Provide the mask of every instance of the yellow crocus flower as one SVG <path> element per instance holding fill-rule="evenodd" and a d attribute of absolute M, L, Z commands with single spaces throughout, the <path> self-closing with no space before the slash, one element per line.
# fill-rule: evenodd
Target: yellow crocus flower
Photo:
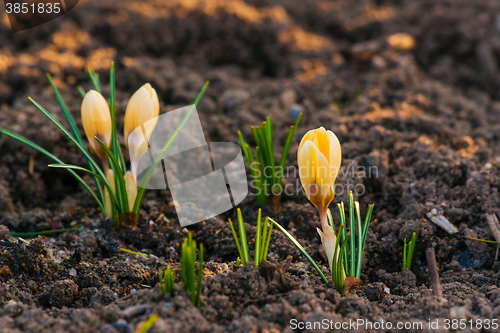
<path fill-rule="evenodd" d="M 81 110 L 81 115 L 83 127 L 89 143 L 90 151 L 95 154 L 101 159 L 105 172 L 108 168 L 108 158 L 106 152 L 95 139 L 96 137 L 104 143 L 111 150 L 112 124 L 110 112 L 107 102 L 101 94 L 94 90 L 90 90 L 86 95 L 82 103 Z"/>
<path fill-rule="evenodd" d="M 157 123 L 159 114 L 159 100 L 156 92 L 148 82 L 140 88 L 133 94 L 128 103 L 125 114 L 124 129 L 125 146 L 128 148 L 131 156 L 131 160 L 138 161 L 141 156 L 147 151 L 148 143 L 146 138 L 149 139 Z M 145 136 L 133 136 L 134 140 L 129 140 L 130 133 L 139 127 L 143 127 Z M 136 175 L 136 165 L 132 165 L 132 172 Z"/>
<path fill-rule="evenodd" d="M 328 207 L 334 197 L 334 184 L 340 169 L 341 161 L 341 147 L 338 139 L 333 132 L 322 127 L 307 132 L 302 139 L 299 145 L 298 156 L 299 176 L 307 198 L 315 205 L 318 210 L 321 222 L 322 230 L 317 230 L 321 238 L 329 263 L 331 270 L 335 248 L 336 238 L 333 228 L 329 226 L 327 218 Z"/>

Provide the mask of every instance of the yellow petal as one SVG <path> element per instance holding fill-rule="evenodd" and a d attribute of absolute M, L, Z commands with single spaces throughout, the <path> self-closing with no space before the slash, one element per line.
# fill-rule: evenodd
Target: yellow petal
<path fill-rule="evenodd" d="M 302 185 L 309 200 L 319 209 L 326 207 L 333 199 L 333 182 L 330 175 L 330 167 L 326 158 L 310 140 L 307 140 L 300 150 L 298 162 L 299 168 L 299 175 Z"/>
<path fill-rule="evenodd" d="M 146 89 L 147 89 L 150 95 L 150 97 L 153 103 L 154 110 L 155 116 L 158 116 L 159 114 L 159 107 L 160 109 L 159 100 L 157 94 L 154 88 L 148 83 L 147 83 L 142 86 Z"/>
<path fill-rule="evenodd" d="M 342 157 L 341 146 L 339 141 L 335 134 L 329 130 L 327 131 L 329 143 L 329 162 L 331 170 L 331 177 L 334 183 L 337 177 L 340 170 L 341 163 Z"/>
<path fill-rule="evenodd" d="M 327 132 L 324 127 L 320 127 L 320 128 L 316 130 L 315 135 L 316 133 L 316 138 L 317 144 L 316 142 L 317 147 L 322 154 L 327 158 L 328 162 L 330 162 L 329 157 L 329 138 Z"/>
<path fill-rule="evenodd" d="M 155 90 L 148 84 L 143 86 L 133 94 L 126 108 L 124 132 L 125 144 L 127 148 L 129 144 L 128 139 L 130 133 L 135 129 L 148 122 L 150 122 L 146 129 L 149 138 L 156 125 L 159 114 L 159 101 Z"/>
<path fill-rule="evenodd" d="M 316 163 L 313 160 L 313 148 L 314 144 L 310 140 L 306 140 L 299 149 L 298 155 L 298 159 L 299 175 L 302 185 L 304 189 L 308 189 L 311 184 L 315 183 L 315 175 L 313 165 Z"/>
<path fill-rule="evenodd" d="M 317 130 L 310 130 L 304 135 L 300 143 L 299 142 L 298 155 L 298 159 L 300 159 L 300 153 L 301 149 L 305 143 L 308 140 L 314 143 L 316 140 L 316 136 L 315 131 Z"/>
<path fill-rule="evenodd" d="M 81 117 L 85 133 L 89 142 L 90 150 L 97 155 L 102 158 L 106 156 L 106 154 L 104 150 L 95 139 L 95 137 L 99 138 L 108 148 L 111 148 L 111 142 L 112 126 L 111 117 L 108 105 L 106 101 L 102 95 L 94 90 L 90 90 L 86 95 L 82 103 L 81 110 Z"/>
<path fill-rule="evenodd" d="M 137 188 L 136 179 L 134 175 L 131 171 L 127 171 L 124 177 L 128 199 L 129 206 L 129 210 L 132 211 L 135 201 L 137 194 Z"/>

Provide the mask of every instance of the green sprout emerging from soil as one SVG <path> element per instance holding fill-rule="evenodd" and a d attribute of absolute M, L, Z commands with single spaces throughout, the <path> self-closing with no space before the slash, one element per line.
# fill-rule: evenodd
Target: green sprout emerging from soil
<path fill-rule="evenodd" d="M 342 224 L 339 229 L 336 240 L 335 249 L 332 262 L 332 282 L 334 283 L 334 287 L 342 296 L 346 295 L 349 290 L 351 286 L 346 284 L 346 277 L 344 267 L 344 262 L 345 248 L 348 242 L 344 241 L 339 247 L 339 242 L 341 237 L 341 233 L 345 230 L 345 225 Z M 348 236 L 351 234 L 349 232 Z"/>
<path fill-rule="evenodd" d="M 165 271 L 164 275 L 162 275 L 162 271 L 160 268 L 158 272 L 159 284 L 162 296 L 164 297 L 168 294 L 172 297 L 176 296 L 175 295 L 175 284 L 173 275 L 171 271 L 171 267 L 169 265 Z"/>
<path fill-rule="evenodd" d="M 181 249 L 181 262 L 180 273 L 184 291 L 186 292 L 190 300 L 195 307 L 199 308 L 201 304 L 201 298 L 204 262 L 204 251 L 203 244 L 199 244 L 199 248 L 197 248 L 196 241 L 193 240 L 191 232 L 188 232 L 188 237 L 184 239 Z M 164 297 L 168 294 L 171 298 L 175 296 L 175 281 L 170 265 L 165 269 L 164 274 L 160 268 L 158 272 L 159 285 L 162 296 Z M 198 259 L 198 266 L 197 263 L 197 257 Z"/>
<path fill-rule="evenodd" d="M 184 289 L 187 293 L 189 298 L 195 307 L 199 308 L 201 304 L 202 281 L 203 277 L 203 263 L 204 257 L 203 244 L 199 244 L 198 271 L 196 275 L 196 269 L 197 249 L 196 242 L 192 238 L 192 233 L 188 232 L 188 239 L 184 239 L 181 250 L 181 277 Z"/>
<path fill-rule="evenodd" d="M 407 244 L 406 239 L 405 237 L 404 241 L 403 262 L 402 268 L 403 272 L 406 269 L 410 270 L 411 268 L 412 257 L 413 255 L 416 238 L 416 234 L 415 231 L 412 235 L 411 241 Z"/>
<path fill-rule="evenodd" d="M 286 162 L 291 144 L 299 123 L 303 114 L 300 113 L 294 125 L 290 127 L 282 152 L 280 160 L 278 164 L 279 168 L 276 172 L 276 164 L 274 154 L 274 148 L 272 124 L 271 116 L 266 117 L 266 121 L 262 122 L 261 126 L 251 126 L 251 130 L 257 145 L 255 148 L 255 159 L 253 156 L 250 147 L 245 141 L 241 132 L 238 130 L 239 139 L 249 167 L 253 182 L 256 188 L 257 201 L 258 205 L 266 205 L 270 201 L 273 206 L 275 212 L 281 211 L 281 202 L 282 184 Z"/>
<path fill-rule="evenodd" d="M 374 205 L 369 207 L 362 225 L 359 203 L 353 200 L 352 192 L 349 193 L 349 233 L 347 233 L 347 226 L 343 203 L 337 204 L 340 223 L 339 231 L 336 235 L 331 213 L 328 208 L 335 195 L 334 184 L 340 169 L 342 156 L 340 142 L 333 132 L 321 127 L 307 132 L 300 142 L 297 156 L 300 178 L 305 194 L 311 203 L 318 209 L 322 229 L 317 228 L 328 262 L 335 288 L 343 296 L 359 287 L 364 249 L 369 225 Z M 279 227 L 301 252 L 305 253 L 297 241 L 283 229 Z M 322 274 L 310 256 L 306 257 L 323 278 Z"/>
<path fill-rule="evenodd" d="M 263 260 L 266 260 L 272 233 L 273 225 L 268 216 L 262 224 L 262 219 L 261 208 L 258 212 L 255 240 L 255 251 L 254 266 L 259 267 Z M 239 253 L 237 264 L 245 266 L 250 261 L 249 246 L 243 218 L 240 208 L 237 209 L 237 214 L 239 237 L 230 218 L 229 220 L 230 228 Z"/>
<path fill-rule="evenodd" d="M 86 93 L 79 87 L 80 92 L 84 98 L 81 109 L 82 121 L 89 147 L 87 147 L 74 120 L 59 91 L 52 80 L 51 76 L 47 75 L 57 101 L 69 125 L 71 132 L 65 127 L 43 107 L 31 98 L 30 100 L 48 119 L 54 123 L 79 150 L 87 161 L 88 169 L 80 166 L 66 164 L 60 159 L 35 143 L 15 133 L 0 127 L 0 132 L 25 144 L 56 162 L 49 167 L 65 169 L 87 190 L 103 212 L 114 220 L 116 227 L 120 228 L 122 224 L 136 225 L 142 201 L 148 184 L 154 171 L 177 136 L 195 110 L 196 106 L 207 88 L 208 82 L 203 86 L 193 105 L 172 136 L 167 142 L 148 170 L 138 186 L 135 167 L 131 164 L 131 171 L 127 171 L 125 161 L 117 138 L 115 96 L 115 68 L 112 62 L 110 72 L 110 88 L 109 105 L 101 94 L 99 78 L 97 74 L 89 70 L 88 73 L 95 89 Z M 139 155 L 147 152 L 147 140 L 140 142 L 132 142 L 135 146 L 129 146 L 127 140 L 128 134 L 134 129 L 148 121 L 157 119 L 159 112 L 159 101 L 155 91 L 149 84 L 145 84 L 130 99 L 125 115 L 125 144 L 131 154 Z M 85 172 L 93 176 L 97 194 L 91 188 L 75 171 Z M 147 134 L 149 137 L 157 124 L 153 120 L 154 125 L 147 128 Z M 97 155 L 101 161 L 100 167 L 90 153 Z"/>
<path fill-rule="evenodd" d="M 374 206 L 373 204 L 369 205 L 364 221 L 362 226 L 359 202 L 353 200 L 352 191 L 349 194 L 349 235 L 347 235 L 346 228 L 343 228 L 341 235 L 342 244 L 348 241 L 350 246 L 345 252 L 343 256 L 345 266 L 348 270 L 350 276 L 359 279 L 361 275 L 362 261 L 365 244 L 369 225 Z M 337 204 L 340 222 L 341 226 L 346 225 L 346 221 L 344 207 L 344 202 Z M 329 218 L 329 223 L 333 228 L 333 223 L 330 222 L 332 218 Z"/>

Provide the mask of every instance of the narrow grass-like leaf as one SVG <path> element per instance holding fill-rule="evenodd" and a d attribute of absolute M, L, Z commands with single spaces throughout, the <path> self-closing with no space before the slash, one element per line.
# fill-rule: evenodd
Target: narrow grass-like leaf
<path fill-rule="evenodd" d="M 368 207 L 368 210 L 365 217 L 365 220 L 363 228 L 363 238 L 362 236 L 363 250 L 364 248 L 364 243 L 365 245 L 368 229 L 370 222 L 374 206 L 374 204 L 370 204 Z"/>
<path fill-rule="evenodd" d="M 94 88 L 97 92 L 101 93 L 99 77 L 98 73 L 94 72 L 89 68 L 87 70 L 90 78 L 94 87 Z"/>
<path fill-rule="evenodd" d="M 82 171 L 92 175 L 102 182 L 107 189 L 109 193 L 111 200 L 113 201 L 112 206 L 117 206 L 118 202 L 116 197 L 109 183 L 106 179 L 101 177 L 100 175 L 82 167 L 73 165 L 63 164 L 50 164 L 49 167 L 67 169 Z"/>
<path fill-rule="evenodd" d="M 274 186 L 277 184 L 276 173 L 275 161 L 274 154 L 273 133 L 272 128 L 272 119 L 269 115 L 266 119 L 266 139 L 267 137 L 266 144 L 267 145 L 269 152 L 269 156 L 271 164 L 271 170 L 273 171 L 272 178 L 272 182 L 271 191 L 275 190 L 274 189 Z"/>
<path fill-rule="evenodd" d="M 263 185 L 262 174 L 258 167 L 258 164 L 254 162 L 254 159 L 251 152 L 249 145 L 245 141 L 240 130 L 238 134 L 244 155 L 245 155 L 250 171 L 253 180 L 253 184 L 257 189 L 257 201 L 259 205 L 266 205 L 267 199 L 265 193 L 263 190 Z"/>
<path fill-rule="evenodd" d="M 75 138 L 78 142 L 80 145 L 84 146 L 84 142 L 80 133 L 69 110 L 66 105 L 58 89 L 55 85 L 50 74 L 46 73 L 47 77 L 52 88 L 57 101 L 59 104 L 63 113 L 64 114 L 73 133 Z"/>
<path fill-rule="evenodd" d="M 354 212 L 354 208 L 352 190 L 349 194 L 349 210 L 350 240 L 349 239 L 350 247 L 350 276 L 355 276 L 355 229 Z"/>
<path fill-rule="evenodd" d="M 267 232 L 269 221 L 269 217 L 266 217 L 265 221 L 264 222 L 261 240 L 261 246 L 259 261 L 260 263 L 264 260 L 267 255 L 266 250 L 266 244 L 268 236 L 268 232 Z M 271 226 L 272 228 L 272 223 Z"/>
<path fill-rule="evenodd" d="M 345 211 L 343 202 L 339 203 L 341 204 L 337 204 L 338 212 L 339 216 L 340 224 L 346 226 Z M 346 270 L 349 270 L 349 258 L 348 253 L 347 251 L 343 253 L 344 266 Z M 341 242 L 343 243 L 347 240 L 347 235 L 346 228 L 343 228 L 341 233 L 340 234 L 341 238 Z"/>
<path fill-rule="evenodd" d="M 339 249 L 340 237 L 336 237 L 334 252 L 331 262 L 332 262 L 332 266 L 330 267 L 332 275 L 332 280 L 334 284 L 334 286 L 336 290 L 340 290 L 339 287 L 341 285 L 341 281 L 339 281 L 339 279 L 343 279 L 345 275 L 339 275 L 338 273 L 339 267 L 338 262 L 342 261 L 341 253 L 340 253 Z M 341 236 L 340 235 L 342 231 L 345 226 L 342 223 L 339 228 L 339 232 L 337 236 Z M 345 241 L 344 244 L 346 243 Z"/>
<path fill-rule="evenodd" d="M 175 283 L 173 275 L 171 271 L 171 267 L 169 266 L 167 266 L 167 270 L 166 270 L 164 278 L 166 282 L 166 288 L 168 293 L 170 293 L 170 296 L 173 297 L 175 296 Z"/>
<path fill-rule="evenodd" d="M 241 245 L 244 258 L 244 260 L 247 264 L 250 261 L 249 254 L 246 231 L 243 218 L 241 211 L 238 207 L 237 212 L 237 216 L 239 231 L 240 236 L 241 240 Z"/>
<path fill-rule="evenodd" d="M 246 262 L 244 261 L 244 257 L 242 247 L 233 224 L 230 218 L 228 220 L 229 222 L 231 231 L 237 247 L 239 255 L 241 259 L 243 267 L 244 266 L 246 266 Z"/>
<path fill-rule="evenodd" d="M 337 264 L 338 264 L 337 272 L 338 276 L 339 285 L 339 289 L 337 289 L 343 296 L 344 292 L 345 280 L 344 274 L 345 274 L 342 260 L 338 260 Z M 340 251 L 339 256 L 343 256 L 347 243 L 348 242 L 343 242 L 345 243 L 342 243 Z"/>
<path fill-rule="evenodd" d="M 60 164 L 64 164 L 64 162 L 43 148 L 29 140 L 17 134 L 5 129 L 0 127 L 0 132 L 34 149 L 40 153 Z M 99 205 L 100 209 L 104 211 L 104 206 L 102 202 L 83 179 L 71 169 L 66 169 L 77 181 L 83 185 L 85 189 L 89 192 L 96 202 Z"/>
<path fill-rule="evenodd" d="M 86 94 L 86 93 L 82 86 L 79 85 L 77 88 L 77 89 L 79 92 L 82 98 L 85 98 Z"/>
<path fill-rule="evenodd" d="M 172 136 L 165 145 L 159 155 L 155 159 L 153 163 L 147 172 L 145 176 L 141 181 L 138 187 L 138 191 L 134 205 L 133 212 L 138 216 L 140 208 L 147 186 L 156 168 L 160 162 L 163 158 L 166 152 L 170 147 L 180 132 L 184 127 L 191 116 L 195 110 L 196 106 L 205 92 L 208 86 L 209 82 L 207 81 L 201 90 L 196 99 L 193 106 L 188 112 L 184 118 L 181 122 Z"/>
<path fill-rule="evenodd" d="M 415 244 L 416 238 L 416 234 L 415 231 L 412 235 L 411 241 L 407 244 L 406 239 L 407 238 L 404 239 L 403 258 L 403 265 L 402 269 L 403 271 L 406 269 L 411 269 L 411 263 Z"/>
<path fill-rule="evenodd" d="M 271 237 L 272 236 L 273 224 L 270 225 L 266 238 L 268 239 L 265 242 L 265 247 L 263 252 L 263 256 L 261 261 L 266 260 L 268 253 Z M 266 217 L 265 223 L 268 224 L 270 219 L 269 217 Z"/>
<path fill-rule="evenodd" d="M 57 101 L 67 120 L 76 140 L 80 145 L 86 149 L 85 144 L 76 124 L 68 108 L 63 99 L 63 98 L 58 89 L 55 85 L 50 74 L 47 73 L 47 77 L 52 88 Z M 100 197 L 102 202 L 104 202 L 104 194 L 101 186 L 94 176 L 94 180 Z M 85 155 L 86 160 L 90 167 L 91 171 L 95 172 L 96 171 L 92 164 Z M 85 94 L 82 96 L 85 97 Z"/>
<path fill-rule="evenodd" d="M 144 253 L 138 252 L 123 248 L 120 248 L 120 251 L 125 252 L 127 253 L 136 255 L 148 258 L 149 256 L 149 255 Z"/>
<path fill-rule="evenodd" d="M 362 261 L 363 254 L 362 231 L 363 233 L 361 222 L 361 220 L 359 202 L 355 200 L 354 204 L 355 208 L 355 212 L 357 227 L 357 233 L 356 231 L 357 239 L 357 255 L 356 266 L 355 277 L 359 279 L 360 278 Z"/>
<path fill-rule="evenodd" d="M 465 238 L 470 239 L 476 241 L 484 242 L 487 243 L 500 245 L 500 242 L 488 240 L 481 239 L 467 236 L 464 236 Z"/>
<path fill-rule="evenodd" d="M 288 133 L 282 152 L 281 158 L 280 160 L 280 164 L 279 164 L 282 170 L 284 170 L 286 165 L 286 162 L 290 147 L 291 147 L 292 141 L 294 137 L 299 124 L 302 117 L 302 113 L 300 113 L 296 121 L 295 125 L 291 126 Z"/>
<path fill-rule="evenodd" d="M 116 158 L 121 169 L 123 174 L 126 172 L 126 167 L 124 158 L 121 150 L 120 145 L 117 139 L 116 128 L 116 105 L 115 74 L 115 65 L 113 61 L 110 70 L 110 109 L 112 124 L 112 148 L 113 154 Z"/>
<path fill-rule="evenodd" d="M 298 241 L 279 224 L 277 222 L 270 218 L 270 220 L 294 245 L 306 258 L 317 272 L 320 275 L 321 279 L 324 283 L 328 283 L 327 279 L 319 267 L 314 260 L 302 246 Z"/>
<path fill-rule="evenodd" d="M 257 225 L 256 229 L 255 242 L 255 251 L 254 266 L 257 267 L 260 265 L 261 253 L 262 247 L 261 249 L 262 229 L 262 218 L 261 209 L 258 209 Z"/>
<path fill-rule="evenodd" d="M 71 140 L 88 160 L 91 165 L 95 168 L 94 172 L 98 174 L 105 179 L 106 177 L 95 161 L 91 157 L 84 146 L 81 146 L 78 142 L 69 132 L 66 128 L 38 103 L 29 97 L 29 100 L 50 120 Z M 107 180 L 104 182 L 108 183 Z"/>
<path fill-rule="evenodd" d="M 141 328 L 139 332 L 140 333 L 147 333 L 149 330 L 160 317 L 159 314 L 154 314 L 146 320 L 146 321 Z"/>
<path fill-rule="evenodd" d="M 118 207 L 121 214 L 129 212 L 128 197 L 125 183 L 122 171 L 116 158 L 108 147 L 99 139 L 96 136 L 95 139 L 101 146 L 106 152 L 111 162 L 112 167 L 114 172 L 115 182 L 117 192 L 118 196 L 118 199 L 120 203 Z"/>

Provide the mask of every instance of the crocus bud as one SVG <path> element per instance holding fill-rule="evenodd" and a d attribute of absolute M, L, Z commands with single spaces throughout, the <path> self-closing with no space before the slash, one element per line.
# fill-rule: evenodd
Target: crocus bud
<path fill-rule="evenodd" d="M 129 210 L 132 211 L 135 201 L 137 194 L 137 188 L 136 179 L 134 175 L 131 171 L 127 171 L 124 176 L 125 183 L 129 206 Z"/>
<path fill-rule="evenodd" d="M 322 127 L 318 129 L 312 130 L 305 134 L 300 143 L 298 151 L 298 156 L 299 176 L 307 198 L 315 205 L 318 210 L 323 227 L 328 225 L 326 215 L 328 207 L 334 197 L 334 183 L 339 172 L 341 161 L 341 149 L 339 141 L 333 132 L 327 131 Z"/>
<path fill-rule="evenodd" d="M 100 157 L 103 162 L 107 164 L 107 155 L 105 151 L 95 139 L 96 136 L 100 140 L 109 148 L 111 148 L 112 126 L 111 116 L 107 102 L 101 94 L 91 89 L 86 95 L 82 103 L 81 110 L 81 117 L 85 133 L 89 142 L 90 151 Z"/>
<path fill-rule="evenodd" d="M 105 204 L 105 212 L 106 216 L 111 217 L 112 215 L 112 205 L 110 195 L 107 189 L 107 187 L 104 188 Z M 108 169 L 106 173 L 106 178 L 110 185 L 110 186 L 114 193 L 116 193 L 115 185 L 114 172 L 110 169 Z"/>
<path fill-rule="evenodd" d="M 136 174 L 137 163 L 140 157 L 146 153 L 148 146 L 148 141 L 157 123 L 159 114 L 159 100 L 155 90 L 147 83 L 137 90 L 131 97 L 126 109 L 124 125 L 124 132 L 125 144 L 129 151 L 132 166 L 131 168 L 133 173 Z M 132 131 L 140 126 L 144 135 L 133 135 L 129 141 L 129 136 Z"/>
<path fill-rule="evenodd" d="M 333 132 L 327 131 L 322 127 L 318 129 L 309 131 L 304 136 L 299 144 L 298 155 L 299 176 L 307 198 L 315 205 L 319 212 L 322 229 L 316 228 L 319 234 L 328 259 L 330 269 L 333 273 L 332 267 L 333 259 L 336 248 L 336 237 L 333 228 L 329 225 L 327 216 L 328 206 L 334 198 L 334 182 L 339 172 L 341 161 L 341 149 L 339 141 Z"/>

